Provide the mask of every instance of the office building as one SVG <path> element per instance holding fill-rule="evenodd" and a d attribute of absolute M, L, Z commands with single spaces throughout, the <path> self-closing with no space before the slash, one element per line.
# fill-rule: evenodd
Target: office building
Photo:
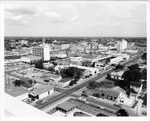
<path fill-rule="evenodd" d="M 35 56 L 40 56 L 41 57 L 46 61 L 50 60 L 50 50 L 51 52 L 49 45 L 47 44 L 42 45 L 44 46 L 33 47 L 32 50 L 32 55 Z"/>
<path fill-rule="evenodd" d="M 117 50 L 120 51 L 124 51 L 127 47 L 127 41 L 123 39 L 122 40 L 117 42 L 116 47 L 117 45 Z"/>

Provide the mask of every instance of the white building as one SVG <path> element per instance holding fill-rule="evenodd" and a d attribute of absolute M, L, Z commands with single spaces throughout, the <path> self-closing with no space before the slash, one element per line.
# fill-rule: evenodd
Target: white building
<path fill-rule="evenodd" d="M 28 56 L 23 56 L 21 57 L 21 61 L 28 63 L 32 62 L 33 61 L 37 61 L 42 59 L 42 57 L 30 55 Z"/>
<path fill-rule="evenodd" d="M 123 60 L 123 57 L 116 57 L 111 59 L 110 60 L 109 65 L 113 64 L 117 64 Z"/>
<path fill-rule="evenodd" d="M 47 86 L 43 85 L 38 87 L 37 87 L 27 95 L 30 97 L 31 96 L 36 98 L 37 99 L 41 99 L 48 96 L 53 94 L 54 92 L 54 88 L 50 85 L 45 85 Z"/>
<path fill-rule="evenodd" d="M 87 67 L 83 66 L 70 64 L 70 67 L 77 67 L 77 68 L 86 70 L 90 71 L 90 72 L 92 76 L 99 73 L 99 69 L 91 67 Z"/>
<path fill-rule="evenodd" d="M 62 58 L 66 58 L 67 56 L 67 54 L 63 53 L 65 54 L 61 53 L 57 53 L 59 54 L 55 54 L 55 57 Z"/>
<path fill-rule="evenodd" d="M 43 63 L 44 68 L 48 68 L 53 66 L 53 64 L 48 62 L 49 63 Z"/>
<path fill-rule="evenodd" d="M 44 47 L 44 61 L 46 61 L 50 60 L 50 49 L 49 45 L 45 44 Z"/>
<path fill-rule="evenodd" d="M 73 79 L 66 78 L 61 80 L 58 82 L 58 84 L 59 86 L 64 87 L 68 86 Z"/>
<path fill-rule="evenodd" d="M 120 51 L 124 51 L 127 47 L 127 41 L 123 39 L 120 41 L 118 41 L 116 47 L 117 45 L 117 50 Z"/>
<path fill-rule="evenodd" d="M 23 46 L 23 44 L 27 45 L 28 43 L 28 41 L 26 40 L 20 40 L 20 44 L 22 44 Z"/>
<path fill-rule="evenodd" d="M 130 53 L 134 54 L 138 53 L 138 50 L 134 49 L 136 50 L 130 49 L 125 50 L 126 53 Z"/>
<path fill-rule="evenodd" d="M 84 60 L 83 59 L 82 57 L 70 57 L 70 61 L 80 62 Z"/>
<path fill-rule="evenodd" d="M 110 75 L 110 79 L 121 80 L 123 80 L 122 76 L 124 72 L 125 71 L 120 71 L 118 72 L 111 72 Z"/>
<path fill-rule="evenodd" d="M 126 54 L 116 53 L 112 53 L 110 54 L 114 57 L 123 57 L 123 59 L 128 60 L 129 60 L 130 56 L 131 55 Z"/>

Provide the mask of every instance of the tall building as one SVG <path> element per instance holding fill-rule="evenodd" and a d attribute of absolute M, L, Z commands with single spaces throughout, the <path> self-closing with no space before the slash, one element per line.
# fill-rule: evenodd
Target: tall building
<path fill-rule="evenodd" d="M 45 44 L 44 47 L 44 56 L 43 54 L 44 58 L 44 61 L 46 61 L 50 60 L 50 48 L 48 44 Z"/>
<path fill-rule="evenodd" d="M 117 50 L 120 51 L 124 51 L 127 47 L 127 41 L 123 39 L 122 40 L 117 42 Z"/>
<path fill-rule="evenodd" d="M 44 48 L 41 46 L 36 46 L 38 47 L 33 47 L 32 50 L 32 55 L 37 56 L 43 57 L 44 53 Z"/>
<path fill-rule="evenodd" d="M 45 44 L 45 40 L 43 37 L 43 45 L 41 46 L 33 47 L 32 50 L 32 54 L 35 56 L 39 56 L 43 58 L 45 62 L 46 61 L 50 60 L 50 52 L 51 50 L 49 45 L 47 44 Z"/>

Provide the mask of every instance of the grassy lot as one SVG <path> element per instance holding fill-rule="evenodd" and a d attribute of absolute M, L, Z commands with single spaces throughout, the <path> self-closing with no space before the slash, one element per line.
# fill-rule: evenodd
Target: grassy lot
<path fill-rule="evenodd" d="M 107 79 L 105 79 L 105 80 L 99 83 L 98 84 L 98 88 L 102 87 L 107 88 L 111 88 L 115 86 L 114 83 L 115 82 Z"/>
<path fill-rule="evenodd" d="M 28 90 L 22 87 L 17 87 L 19 86 L 16 87 L 12 84 L 8 85 L 10 86 L 5 87 L 5 92 L 10 95 L 14 97 L 16 97 L 26 93 L 29 92 Z"/>

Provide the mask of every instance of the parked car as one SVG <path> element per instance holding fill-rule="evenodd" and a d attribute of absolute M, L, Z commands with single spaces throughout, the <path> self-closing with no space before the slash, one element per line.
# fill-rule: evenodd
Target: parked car
<path fill-rule="evenodd" d="M 44 104 L 48 102 L 48 100 L 42 100 L 44 101 L 40 102 L 40 104 Z"/>
<path fill-rule="evenodd" d="M 36 104 L 40 104 L 43 100 L 38 99 L 40 100 L 36 101 Z"/>

